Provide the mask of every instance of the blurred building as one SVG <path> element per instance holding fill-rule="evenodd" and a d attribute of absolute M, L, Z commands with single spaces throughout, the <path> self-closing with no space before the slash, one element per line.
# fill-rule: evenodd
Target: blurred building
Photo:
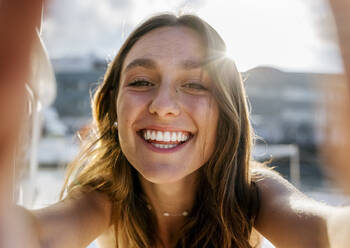
<path fill-rule="evenodd" d="M 53 60 L 53 65 L 55 69 L 57 82 L 57 97 L 54 106 L 56 108 L 61 120 L 64 122 L 67 127 L 70 134 L 74 133 L 91 121 L 91 97 L 98 84 L 102 81 L 107 65 L 106 61 L 92 57 L 84 58 L 76 57 L 78 58 L 69 58 Z"/>
<path fill-rule="evenodd" d="M 269 67 L 258 67 L 242 74 L 245 81 L 245 85 L 251 106 L 252 120 L 256 133 L 269 143 L 276 143 L 297 144 L 304 147 L 313 147 L 318 145 L 322 140 L 322 133 L 319 131 L 325 126 L 325 116 L 324 101 L 325 97 L 324 84 L 336 84 L 341 81 L 341 75 L 329 74 L 285 72 Z"/>

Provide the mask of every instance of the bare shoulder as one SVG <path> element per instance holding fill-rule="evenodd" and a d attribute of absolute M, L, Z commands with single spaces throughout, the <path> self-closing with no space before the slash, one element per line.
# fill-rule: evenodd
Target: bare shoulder
<path fill-rule="evenodd" d="M 81 207 L 94 209 L 100 213 L 103 214 L 110 216 L 112 202 L 106 193 L 104 193 L 94 190 L 85 190 L 77 188 L 78 189 L 73 190 L 62 202 L 71 202 L 74 204 L 81 205 Z"/>
<path fill-rule="evenodd" d="M 329 247 L 327 228 L 327 218 L 331 212 L 331 208 L 321 203 L 312 200 L 302 193 L 275 171 L 268 169 L 261 168 L 253 171 L 258 175 L 257 184 L 260 195 L 260 207 L 255 226 L 256 229 L 278 247 Z"/>
<path fill-rule="evenodd" d="M 108 196 L 103 193 L 95 191 L 89 191 L 75 190 L 63 200 L 55 204 L 48 207 L 33 211 L 33 215 L 37 216 L 40 240 L 44 247 L 85 247 L 110 226 L 112 204 Z"/>

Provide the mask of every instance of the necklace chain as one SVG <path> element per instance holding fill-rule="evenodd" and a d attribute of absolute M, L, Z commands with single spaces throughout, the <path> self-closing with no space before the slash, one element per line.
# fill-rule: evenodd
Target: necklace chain
<path fill-rule="evenodd" d="M 174 213 L 166 212 L 162 212 L 162 215 L 167 217 L 171 216 L 175 216 L 173 217 L 178 216 L 188 216 L 189 212 L 188 214 L 188 211 L 184 210 L 186 211 L 184 211 L 181 213 Z M 150 204 L 147 204 L 147 208 L 150 210 L 152 210 L 152 208 Z"/>

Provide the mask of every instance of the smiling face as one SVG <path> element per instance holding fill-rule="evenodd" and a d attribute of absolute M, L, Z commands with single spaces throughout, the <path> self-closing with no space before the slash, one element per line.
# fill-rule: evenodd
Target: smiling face
<path fill-rule="evenodd" d="M 207 162 L 214 150 L 219 112 L 217 104 L 211 92 L 213 86 L 208 74 L 202 67 L 205 57 L 205 50 L 198 34 L 190 28 L 181 27 L 164 27 L 153 30 L 141 37 L 130 50 L 124 61 L 121 73 L 117 101 L 118 132 L 121 148 L 127 159 L 142 176 L 153 183 L 167 183 L 179 180 L 189 175 Z"/>

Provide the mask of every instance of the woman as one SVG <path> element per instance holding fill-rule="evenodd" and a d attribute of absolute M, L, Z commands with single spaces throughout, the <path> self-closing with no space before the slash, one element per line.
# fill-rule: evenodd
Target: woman
<path fill-rule="evenodd" d="M 225 57 L 225 44 L 215 30 L 202 20 L 192 15 L 175 16 L 166 14 L 153 17 L 143 23 L 130 35 L 109 67 L 103 82 L 98 89 L 93 100 L 94 130 L 81 153 L 71 165 L 65 185 L 68 195 L 63 201 L 44 209 L 33 211 L 34 228 L 37 232 L 42 247 L 85 247 L 99 235 L 100 247 L 254 247 L 250 239 L 254 227 L 278 247 L 328 247 L 333 242 L 335 221 L 339 217 L 344 218 L 349 211 L 324 206 L 308 199 L 287 182 L 274 172 L 253 165 L 251 154 L 253 132 L 250 126 L 245 94 L 241 78 L 233 62 Z"/>

